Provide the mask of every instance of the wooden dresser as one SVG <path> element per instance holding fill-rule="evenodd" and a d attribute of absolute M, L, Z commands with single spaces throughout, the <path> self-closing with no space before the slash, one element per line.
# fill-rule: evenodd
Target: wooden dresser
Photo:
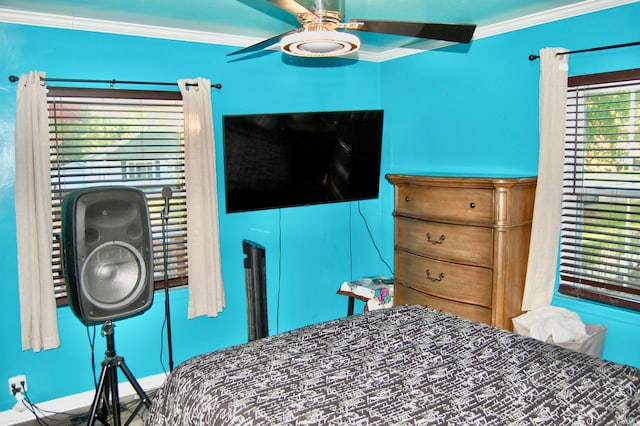
<path fill-rule="evenodd" d="M 395 186 L 395 242 L 394 305 L 418 304 L 454 313 L 459 316 L 511 330 L 512 318 L 520 314 L 527 262 L 535 193 L 536 178 L 496 178 L 452 177 L 390 174 L 386 177 Z"/>

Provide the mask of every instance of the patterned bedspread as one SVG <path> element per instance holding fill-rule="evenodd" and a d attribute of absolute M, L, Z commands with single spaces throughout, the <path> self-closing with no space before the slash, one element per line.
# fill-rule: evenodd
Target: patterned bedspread
<path fill-rule="evenodd" d="M 543 424 L 564 425 L 640 425 L 640 370 L 608 362 L 482 324 L 464 320 L 452 315 L 417 306 L 401 306 L 362 314 L 299 329 L 193 358 L 177 366 L 160 389 L 146 420 L 146 425 L 268 425 L 275 424 L 374 425 L 400 424 L 531 425 Z"/>

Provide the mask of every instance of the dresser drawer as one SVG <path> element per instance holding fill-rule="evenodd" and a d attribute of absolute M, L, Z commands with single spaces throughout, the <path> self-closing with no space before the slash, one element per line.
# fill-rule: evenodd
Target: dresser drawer
<path fill-rule="evenodd" d="M 403 185 L 397 187 L 395 209 L 396 214 L 428 219 L 458 222 L 484 224 L 493 224 L 493 190 L 485 188 L 458 188 L 413 186 Z"/>
<path fill-rule="evenodd" d="M 466 319 L 488 324 L 492 324 L 492 315 L 490 309 L 474 305 L 465 304 L 428 295 L 407 287 L 397 282 L 394 286 L 394 305 L 412 304 L 416 304 L 429 307 L 433 309 L 452 313 Z"/>
<path fill-rule="evenodd" d="M 492 266 L 493 248 L 493 229 L 490 228 L 445 224 L 434 222 L 423 221 L 402 217 L 398 217 L 395 223 L 397 248 L 403 249 L 420 254 L 441 259 L 488 266 Z"/>
<path fill-rule="evenodd" d="M 456 301 L 491 307 L 492 303 L 492 270 L 487 268 L 448 263 L 421 257 L 399 250 L 396 253 L 396 262 L 395 279 L 424 293 Z"/>

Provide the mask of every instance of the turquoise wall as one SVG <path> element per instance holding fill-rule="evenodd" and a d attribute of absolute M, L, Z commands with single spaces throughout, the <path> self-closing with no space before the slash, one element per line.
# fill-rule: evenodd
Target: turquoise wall
<path fill-rule="evenodd" d="M 49 77 L 159 81 L 175 81 L 180 78 L 202 76 L 223 84 L 222 90 L 212 90 L 217 158 L 222 159 L 222 114 L 381 108 L 378 64 L 351 61 L 327 62 L 315 67 L 312 62 L 298 62 L 296 66 L 283 63 L 281 54 L 273 53 L 248 61 L 227 62 L 226 54 L 233 48 L 203 44 L 4 24 L 0 24 L 0 201 L 0 267 L 3 273 L 0 307 L 2 318 L 2 350 L 0 354 L 0 378 L 26 373 L 31 398 L 35 403 L 94 389 L 87 330 L 68 308 L 58 308 L 61 348 L 36 353 L 21 351 L 14 200 L 14 149 L 13 142 L 16 84 L 8 81 L 7 76 L 35 70 L 46 71 Z M 247 331 L 242 239 L 247 238 L 266 246 L 270 333 L 275 333 L 345 315 L 347 299 L 335 293 L 343 281 L 356 276 L 389 273 L 378 257 L 358 211 L 361 210 L 379 245 L 390 246 L 392 242 L 381 237 L 383 199 L 366 201 L 233 214 L 220 213 L 222 269 L 228 307 L 217 317 L 186 320 L 187 292 L 182 289 L 170 291 L 175 364 L 197 354 L 247 341 Z M 165 295 L 158 293 L 151 309 L 137 317 L 117 322 L 115 330 L 116 347 L 138 379 L 163 372 L 160 360 L 163 348 L 164 367 L 168 369 L 166 343 L 161 347 Z M 95 351 L 98 368 L 104 356 L 104 342 L 98 326 Z M 217 173 L 220 206 L 224 206 L 223 164 L 219 159 Z M 0 392 L 0 411 L 9 409 L 16 401 L 6 392 Z M 383 164 L 387 163 L 388 146 L 384 142 Z"/>
<path fill-rule="evenodd" d="M 382 102 L 386 112 L 391 168 L 394 172 L 416 172 L 537 175 L 538 134 L 539 61 L 528 61 L 529 54 L 537 54 L 543 47 L 563 47 L 572 50 L 640 41 L 640 2 L 630 5 L 522 30 L 473 42 L 467 53 L 457 47 L 398 59 L 382 65 Z M 609 328 L 603 358 L 640 367 L 640 313 L 570 298 L 556 293 L 552 303 L 578 312 L 585 323 L 606 324 Z M 619 49 L 571 55 L 569 62 L 569 75 L 579 75 L 640 67 L 640 47 Z M 392 233 L 392 224 L 386 223 L 385 232 Z"/>
<path fill-rule="evenodd" d="M 383 172 L 432 172 L 533 175 L 537 174 L 538 62 L 529 62 L 527 56 L 546 46 L 562 46 L 573 49 L 639 40 L 640 3 L 473 42 L 467 53 L 458 48 L 423 53 L 379 64 L 341 60 L 321 62 L 319 67 L 310 61 L 287 63 L 277 52 L 248 61 L 228 62 L 224 55 L 234 48 L 193 43 L 4 24 L 0 24 L 0 264 L 4 277 L 0 300 L 3 348 L 0 354 L 0 378 L 26 373 L 32 401 L 43 401 L 93 389 L 87 330 L 67 307 L 58 309 L 61 348 L 37 353 L 21 350 L 18 301 L 14 198 L 13 130 L 15 118 L 15 84 L 7 82 L 6 76 L 34 70 L 46 71 L 50 77 L 163 81 L 202 76 L 223 84 L 223 90 L 212 90 L 217 157 L 222 158 L 221 116 L 225 114 L 280 111 L 385 108 Z M 187 292 L 182 289 L 170 291 L 175 364 L 197 354 L 246 341 L 246 317 L 242 239 L 249 238 L 266 246 L 270 332 L 274 333 L 345 315 L 347 301 L 334 293 L 341 282 L 350 277 L 390 273 L 377 253 L 360 215 L 361 210 L 386 263 L 393 263 L 393 186 L 381 177 L 381 194 L 378 200 L 227 215 L 220 212 L 222 267 L 228 307 L 217 317 L 186 320 Z M 164 298 L 160 292 L 151 309 L 140 316 L 116 322 L 116 347 L 138 379 L 164 371 L 160 362 Z M 555 304 L 569 303 L 585 320 L 609 325 L 605 358 L 640 366 L 640 315 L 557 296 Z M 572 74 L 640 66 L 638 49 L 576 56 L 570 60 Z M 0 392 L 0 410 L 9 409 L 15 401 L 7 392 Z M 104 343 L 97 329 L 95 354 L 98 363 L 103 359 Z M 217 173 L 220 206 L 224 206 L 222 167 L 220 160 Z"/>

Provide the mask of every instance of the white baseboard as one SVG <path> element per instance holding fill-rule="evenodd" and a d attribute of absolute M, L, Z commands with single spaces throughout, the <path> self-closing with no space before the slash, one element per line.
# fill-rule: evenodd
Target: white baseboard
<path fill-rule="evenodd" d="M 93 401 L 95 394 L 93 390 L 35 404 L 45 412 L 71 412 L 90 407 Z M 35 419 L 33 414 L 28 410 L 20 412 L 13 409 L 0 412 L 0 425 L 15 425 Z M 166 378 L 165 373 L 146 377 L 137 380 L 141 387 L 147 392 L 151 391 L 160 387 Z M 118 388 L 119 395 L 122 399 L 137 394 L 130 383 L 127 381 L 119 383 Z"/>

